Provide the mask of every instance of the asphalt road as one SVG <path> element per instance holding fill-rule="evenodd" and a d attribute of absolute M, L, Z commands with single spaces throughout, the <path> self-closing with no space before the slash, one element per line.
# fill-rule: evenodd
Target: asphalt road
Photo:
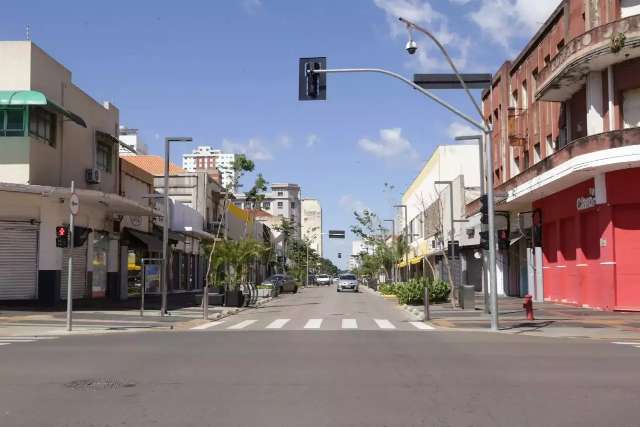
<path fill-rule="evenodd" d="M 640 376 L 640 348 L 586 340 L 552 339 L 501 334 L 449 332 L 416 329 L 400 309 L 372 294 L 337 294 L 334 288 L 311 289 L 276 300 L 271 306 L 237 315 L 206 330 L 162 332 L 125 333 L 93 336 L 73 336 L 0 346 L 0 426 L 414 426 L 639 426 Z M 318 328 L 304 328 L 309 319 L 323 319 Z M 343 319 L 355 319 L 356 327 L 343 328 Z M 245 321 L 245 327 L 228 329 Z"/>

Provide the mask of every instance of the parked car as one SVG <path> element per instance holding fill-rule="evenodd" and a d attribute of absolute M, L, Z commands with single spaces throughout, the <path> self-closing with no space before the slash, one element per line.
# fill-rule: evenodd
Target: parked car
<path fill-rule="evenodd" d="M 351 290 L 354 292 L 358 292 L 358 280 L 354 274 L 341 274 L 337 279 L 337 292 L 341 292 L 344 290 Z"/>
<path fill-rule="evenodd" d="M 331 277 L 329 275 L 325 274 L 321 274 L 317 276 L 316 281 L 319 286 L 324 285 L 330 285 L 332 281 Z"/>
<path fill-rule="evenodd" d="M 297 293 L 299 285 L 293 277 L 286 274 L 274 274 L 262 282 L 262 286 L 277 286 L 280 292 L 288 292 Z"/>

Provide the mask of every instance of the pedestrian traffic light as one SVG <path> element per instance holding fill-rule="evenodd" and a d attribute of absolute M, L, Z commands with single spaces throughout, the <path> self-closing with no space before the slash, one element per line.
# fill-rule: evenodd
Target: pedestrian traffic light
<path fill-rule="evenodd" d="M 481 207 L 480 211 L 481 213 L 481 224 L 488 224 L 489 222 L 489 207 L 488 196 L 489 195 L 485 194 L 480 197 Z"/>
<path fill-rule="evenodd" d="M 68 247 L 69 241 L 69 227 L 67 226 L 57 226 L 56 229 L 56 247 L 60 248 L 64 248 Z"/>
<path fill-rule="evenodd" d="M 310 100 L 326 100 L 326 73 L 319 73 L 314 71 L 326 69 L 326 57 L 317 57 L 313 58 L 300 58 L 299 63 L 299 100 L 303 101 Z"/>
<path fill-rule="evenodd" d="M 483 250 L 488 250 L 490 249 L 489 236 L 489 231 L 480 231 L 480 245 Z"/>

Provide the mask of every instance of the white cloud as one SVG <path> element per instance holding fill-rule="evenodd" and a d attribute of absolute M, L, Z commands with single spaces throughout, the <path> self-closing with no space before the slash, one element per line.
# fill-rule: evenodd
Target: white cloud
<path fill-rule="evenodd" d="M 280 135 L 277 139 L 277 143 L 281 146 L 287 148 L 291 147 L 292 146 L 292 142 L 291 137 L 287 134 L 282 134 L 284 135 Z"/>
<path fill-rule="evenodd" d="M 262 0 L 243 0 L 242 4 L 245 11 L 250 14 L 254 14 L 258 12 L 258 11 L 262 6 Z"/>
<path fill-rule="evenodd" d="M 447 132 L 450 139 L 453 139 L 459 136 L 464 136 L 477 135 L 481 132 L 479 130 L 474 128 L 469 125 L 462 123 L 454 122 L 449 125 Z"/>
<path fill-rule="evenodd" d="M 470 14 L 471 18 L 493 41 L 506 49 L 510 54 L 514 54 L 511 42 L 514 38 L 530 38 L 535 32 L 546 20 L 558 5 L 560 0 L 481 0 L 480 8 Z"/>
<path fill-rule="evenodd" d="M 340 206 L 344 208 L 350 212 L 355 212 L 353 211 L 361 212 L 367 209 L 366 205 L 361 201 L 357 199 L 351 194 L 346 194 L 341 196 L 338 202 Z"/>
<path fill-rule="evenodd" d="M 358 141 L 358 144 L 362 150 L 377 157 L 384 159 L 410 158 L 415 159 L 418 155 L 416 151 L 408 140 L 402 136 L 402 128 L 392 128 L 390 129 L 381 129 L 379 132 L 379 140 L 372 140 L 367 138 L 363 138 Z"/>
<path fill-rule="evenodd" d="M 472 40 L 449 30 L 447 17 L 433 8 L 430 2 L 425 0 L 374 0 L 374 4 L 386 12 L 391 34 L 394 38 L 406 35 L 405 25 L 398 21 L 398 17 L 403 17 L 417 24 L 428 28 L 434 35 L 447 49 L 457 67 L 462 69 L 468 66 L 468 58 Z M 450 71 L 450 66 L 443 57 L 441 52 L 435 47 L 431 41 L 426 39 L 417 31 L 413 31 L 413 36 L 418 43 L 418 51 L 407 61 L 406 66 L 420 72 Z"/>
<path fill-rule="evenodd" d="M 237 143 L 227 139 L 224 139 L 222 145 L 224 151 L 229 152 L 246 155 L 249 159 L 259 161 L 272 160 L 273 156 L 267 146 L 260 139 L 252 138 L 245 143 Z"/>
<path fill-rule="evenodd" d="M 314 134 L 311 134 L 307 136 L 306 146 L 309 148 L 314 147 L 318 140 L 318 135 Z"/>

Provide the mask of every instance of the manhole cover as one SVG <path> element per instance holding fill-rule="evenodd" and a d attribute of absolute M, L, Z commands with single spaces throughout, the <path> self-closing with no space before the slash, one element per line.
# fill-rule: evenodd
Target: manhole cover
<path fill-rule="evenodd" d="M 116 379 L 98 378 L 88 379 L 75 380 L 65 384 L 65 387 L 70 388 L 74 390 L 84 391 L 89 390 L 99 390 L 114 389 L 135 387 L 135 383 L 122 381 Z"/>

